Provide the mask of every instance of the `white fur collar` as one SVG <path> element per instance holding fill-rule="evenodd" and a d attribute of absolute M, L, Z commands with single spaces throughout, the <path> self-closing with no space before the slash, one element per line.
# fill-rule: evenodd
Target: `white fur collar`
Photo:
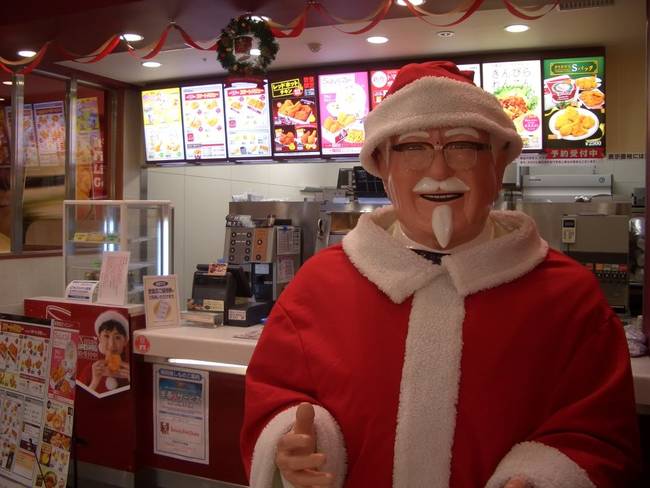
<path fill-rule="evenodd" d="M 533 219 L 520 212 L 493 211 L 490 216 L 499 225 L 508 230 L 508 234 L 485 243 L 444 257 L 440 266 L 432 265 L 429 261 L 406 248 L 386 231 L 396 220 L 394 209 L 389 206 L 361 216 L 356 227 L 343 238 L 343 249 L 355 267 L 396 303 L 400 303 L 443 273 L 448 273 L 458 293 L 464 296 L 512 281 L 522 276 L 539 264 L 547 256 L 548 244 L 539 236 Z"/>

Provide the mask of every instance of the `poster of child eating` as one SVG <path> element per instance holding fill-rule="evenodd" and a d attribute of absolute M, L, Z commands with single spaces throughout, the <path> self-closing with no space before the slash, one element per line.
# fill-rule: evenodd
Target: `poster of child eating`
<path fill-rule="evenodd" d="M 117 310 L 107 310 L 98 315 L 94 324 L 95 336 L 81 336 L 79 346 L 77 385 L 99 398 L 125 391 L 130 388 L 129 344 L 129 320 L 125 313 Z"/>

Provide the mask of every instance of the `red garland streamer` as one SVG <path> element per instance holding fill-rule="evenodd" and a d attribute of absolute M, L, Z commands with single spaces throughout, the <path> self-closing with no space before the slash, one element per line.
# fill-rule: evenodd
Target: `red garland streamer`
<path fill-rule="evenodd" d="M 270 22 L 271 30 L 275 38 L 289 38 L 298 37 L 304 30 L 309 9 L 313 8 L 322 14 L 337 22 L 342 21 L 330 13 L 317 1 L 309 0 L 302 13 L 293 20 L 288 26 L 284 26 Z M 179 31 L 184 41 L 194 49 L 209 51 L 216 51 L 217 42 L 206 48 L 200 46 L 179 26 L 174 21 L 166 26 L 158 40 L 141 49 L 151 49 L 149 53 L 141 57 L 136 54 L 136 49 L 125 41 L 128 53 L 139 59 L 151 59 L 158 55 L 165 43 L 172 27 Z M 55 43 L 55 47 L 69 60 L 80 63 L 87 64 L 98 62 L 114 51 L 122 39 L 120 35 L 114 35 L 92 53 L 85 55 L 81 55 L 71 52 Z M 0 57 L 0 69 L 10 74 L 29 74 L 39 65 L 53 41 L 47 41 L 33 58 L 23 60 L 13 61 Z M 476 0 L 458 20 L 449 24 L 440 25 L 429 21 L 424 17 L 431 15 L 422 9 L 416 7 L 406 0 L 406 6 L 412 14 L 429 24 L 438 27 L 449 27 L 459 24 L 474 14 L 485 0 Z M 334 26 L 340 32 L 357 35 L 369 31 L 385 18 L 394 0 L 386 0 L 370 18 L 348 22 L 358 22 L 369 21 L 368 25 L 356 31 L 346 31 Z M 532 11 L 536 9 L 529 7 L 523 7 L 519 9 L 509 0 L 503 0 L 508 11 L 515 16 L 525 20 L 536 20 L 548 14 L 559 4 L 559 0 L 555 0 L 546 11 L 539 15 L 527 15 L 521 10 Z M 11 68 L 19 66 L 24 68 L 17 70 Z M 79 60 L 84 58 L 91 58 L 84 61 Z"/>
<path fill-rule="evenodd" d="M 382 20 L 383 20 L 393 3 L 393 0 L 386 0 L 379 8 L 369 19 L 364 19 L 364 21 L 371 21 L 368 25 L 356 31 L 346 31 L 337 27 L 336 25 L 331 25 L 337 30 L 343 33 L 357 35 L 367 32 L 373 28 Z M 329 17 L 331 19 L 335 21 L 341 21 L 330 14 L 321 3 L 315 3 L 315 7 L 318 12 Z"/>
<path fill-rule="evenodd" d="M 530 16 L 523 13 L 519 10 L 512 4 L 510 0 L 503 0 L 504 4 L 505 4 L 508 11 L 512 14 L 522 19 L 527 20 L 537 20 L 552 11 L 559 4 L 559 0 L 555 0 L 553 4 L 543 13 L 539 15 Z"/>

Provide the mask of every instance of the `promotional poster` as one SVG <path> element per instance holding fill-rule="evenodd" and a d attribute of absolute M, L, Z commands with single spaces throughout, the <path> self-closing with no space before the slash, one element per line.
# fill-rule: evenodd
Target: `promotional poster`
<path fill-rule="evenodd" d="M 303 156 L 319 154 L 320 142 L 318 123 L 317 103 L 314 76 L 302 76 L 294 78 L 271 82 L 271 94 L 273 114 L 274 154 L 282 156 Z"/>
<path fill-rule="evenodd" d="M 512 120 L 523 142 L 523 150 L 542 150 L 542 108 L 541 85 L 541 69 L 539 60 L 509 62 L 483 63 L 483 88 L 496 96 L 506 113 Z"/>
<path fill-rule="evenodd" d="M 585 58 L 548 59 L 544 61 L 544 121 L 543 126 L 546 152 L 548 158 L 601 158 L 605 156 L 605 110 L 606 100 L 605 77 L 605 58 L 597 56 Z"/>
<path fill-rule="evenodd" d="M 319 75 L 320 122 L 322 138 L 322 155 L 344 155 L 359 154 L 365 138 L 363 122 L 369 110 L 369 97 L 368 72 L 361 72 L 326 75 Z"/>

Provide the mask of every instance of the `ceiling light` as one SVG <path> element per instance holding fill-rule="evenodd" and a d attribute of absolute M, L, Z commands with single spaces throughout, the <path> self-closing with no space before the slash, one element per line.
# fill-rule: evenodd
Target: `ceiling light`
<path fill-rule="evenodd" d="M 124 33 L 124 34 L 120 36 L 120 38 L 128 42 L 134 42 L 141 41 L 145 38 L 141 35 L 136 33 Z"/>
<path fill-rule="evenodd" d="M 5 101 L 5 98 L 0 98 L 0 101 Z"/>
<path fill-rule="evenodd" d="M 514 33 L 519 33 L 527 31 L 530 27 L 528 25 L 520 24 L 515 24 L 507 26 L 506 25 L 505 29 L 507 32 Z"/>
<path fill-rule="evenodd" d="M 19 50 L 17 54 L 22 57 L 29 58 L 34 56 L 38 53 L 32 50 Z"/>
<path fill-rule="evenodd" d="M 157 68 L 161 66 L 161 63 L 154 61 L 146 61 L 141 63 L 143 67 L 152 68 Z"/>
<path fill-rule="evenodd" d="M 374 44 L 382 44 L 387 43 L 389 39 L 387 37 L 381 36 L 373 36 L 367 38 L 367 42 Z"/>
<path fill-rule="evenodd" d="M 12 85 L 12 81 L 3 81 L 2 84 L 10 86 Z"/>
<path fill-rule="evenodd" d="M 253 56 L 257 56 L 261 55 L 261 53 L 260 49 L 256 48 L 252 48 L 251 50 L 250 48 L 249 54 Z"/>
<path fill-rule="evenodd" d="M 441 31 L 437 32 L 437 35 L 442 38 L 450 38 L 454 36 L 455 35 L 454 31 Z"/>
<path fill-rule="evenodd" d="M 425 4 L 425 0 L 409 0 L 409 3 L 414 6 L 418 6 L 423 4 L 424 2 Z M 403 0 L 397 0 L 396 3 L 401 6 L 405 6 L 407 5 L 405 1 Z"/>

